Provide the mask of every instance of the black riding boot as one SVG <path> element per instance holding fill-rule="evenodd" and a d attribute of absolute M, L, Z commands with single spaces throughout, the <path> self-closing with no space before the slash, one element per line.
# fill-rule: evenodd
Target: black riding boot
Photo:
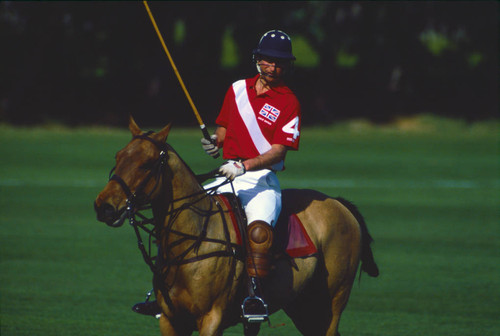
<path fill-rule="evenodd" d="M 132 307 L 132 311 L 136 312 L 137 313 L 150 316 L 154 316 L 158 318 L 162 311 L 156 300 L 152 301 L 149 301 L 150 296 L 151 296 L 153 291 L 149 291 L 147 295 L 145 302 L 138 303 L 136 304 Z"/>

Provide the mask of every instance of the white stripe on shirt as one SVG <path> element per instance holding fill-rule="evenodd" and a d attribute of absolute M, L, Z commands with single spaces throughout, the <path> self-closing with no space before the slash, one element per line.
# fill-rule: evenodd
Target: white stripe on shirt
<path fill-rule="evenodd" d="M 243 79 L 238 81 L 233 84 L 233 88 L 235 95 L 235 99 L 238 111 L 258 152 L 262 154 L 270 150 L 271 149 L 271 145 L 264 136 L 259 126 L 253 109 L 249 100 L 246 85 L 246 80 Z M 282 170 L 284 165 L 283 161 L 279 162 L 271 167 L 275 170 Z"/>
<path fill-rule="evenodd" d="M 239 80 L 233 84 L 233 88 L 239 113 L 250 135 L 255 146 L 260 154 L 264 153 L 271 149 L 271 146 L 267 140 L 262 133 L 255 116 L 255 113 L 250 103 L 247 92 L 246 87 L 246 80 Z"/>

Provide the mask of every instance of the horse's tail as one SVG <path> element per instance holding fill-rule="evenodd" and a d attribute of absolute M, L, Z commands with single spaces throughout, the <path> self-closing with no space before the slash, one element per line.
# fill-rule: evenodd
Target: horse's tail
<path fill-rule="evenodd" d="M 373 240 L 371 236 L 368 231 L 367 226 L 363 217 L 355 205 L 348 201 L 340 197 L 335 199 L 346 207 L 354 216 L 358 222 L 360 226 L 361 232 L 362 245 L 361 254 L 361 270 L 366 272 L 369 276 L 376 277 L 379 275 L 379 271 L 378 267 L 375 262 L 372 251 L 370 245 Z"/>

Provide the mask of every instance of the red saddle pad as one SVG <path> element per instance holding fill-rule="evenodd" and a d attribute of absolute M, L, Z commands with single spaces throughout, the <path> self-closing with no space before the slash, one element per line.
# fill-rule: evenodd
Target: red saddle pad
<path fill-rule="evenodd" d="M 274 242 L 274 247 L 284 247 L 287 254 L 292 258 L 305 257 L 313 255 L 317 253 L 317 249 L 309 236 L 302 223 L 296 214 L 290 214 L 287 222 L 284 218 L 280 218 L 274 231 L 275 235 Z M 230 203 L 224 195 L 218 195 L 229 210 L 230 217 L 237 235 L 237 243 L 241 245 L 242 244 L 242 240 L 239 227 L 234 213 Z M 287 215 L 281 214 L 282 217 Z"/>
<path fill-rule="evenodd" d="M 310 256 L 317 253 L 317 249 L 310 238 L 302 223 L 296 214 L 289 215 L 288 226 L 288 242 L 286 247 L 286 251 L 289 256 L 293 258 Z"/>

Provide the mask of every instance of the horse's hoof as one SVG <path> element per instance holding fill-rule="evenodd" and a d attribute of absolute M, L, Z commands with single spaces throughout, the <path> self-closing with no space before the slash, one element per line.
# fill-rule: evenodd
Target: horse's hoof
<path fill-rule="evenodd" d="M 147 302 L 143 302 L 135 304 L 132 308 L 133 311 L 140 314 L 152 316 L 156 316 L 162 312 L 161 309 L 157 303 L 157 301 L 151 301 Z"/>

